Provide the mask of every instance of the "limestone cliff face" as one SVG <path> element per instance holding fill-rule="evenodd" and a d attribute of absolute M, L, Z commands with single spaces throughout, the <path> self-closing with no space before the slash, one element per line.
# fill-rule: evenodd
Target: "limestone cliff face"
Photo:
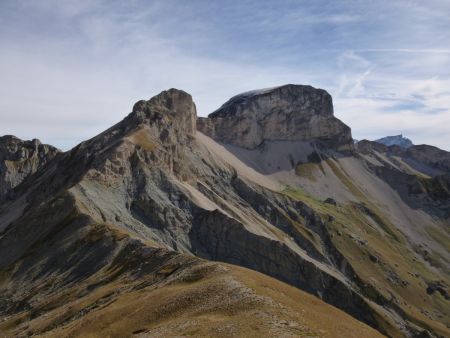
<path fill-rule="evenodd" d="M 12 189 L 21 183 L 25 178 L 39 169 L 49 161 L 54 158 L 59 151 L 56 148 L 49 145 L 42 144 L 39 140 L 35 139 L 29 141 L 25 141 L 13 136 L 7 135 L 0 138 L 0 200 Z"/>
<path fill-rule="evenodd" d="M 352 149 L 351 129 L 333 115 L 332 97 L 324 90 L 302 85 L 287 85 L 279 87 L 248 92 L 233 97 L 207 118 L 198 118 L 198 130 L 218 141 L 235 145 L 249 149 L 253 149 L 259 146 L 264 140 L 308 141 L 313 140 L 335 150 L 344 151 Z"/>
<path fill-rule="evenodd" d="M 148 120 L 160 128 L 156 131 L 160 133 L 168 133 L 170 128 L 179 138 L 190 137 L 195 136 L 196 126 L 196 108 L 191 96 L 182 90 L 170 89 L 159 94 L 148 101 L 142 100 L 137 102 L 133 108 L 133 117 L 141 122 L 145 120 Z"/>
<path fill-rule="evenodd" d="M 308 87 L 291 85 L 237 96 L 208 119 L 200 119 L 198 129 L 218 140 L 240 146 L 225 147 L 196 131 L 196 110 L 190 94 L 173 88 L 150 99 L 137 102 L 129 116 L 102 133 L 57 156 L 19 185 L 9 199 L 0 204 L 0 327 L 14 327 L 23 336 L 74 325 L 70 321 L 79 319 L 91 323 L 101 317 L 86 317 L 102 308 L 111 309 L 98 289 L 99 283 L 108 287 L 120 280 L 127 284 L 121 290 L 134 290 L 134 285 L 153 287 L 154 282 L 167 275 L 170 280 L 198 262 L 192 255 L 239 265 L 257 270 L 312 293 L 389 336 L 427 336 L 428 331 L 449 337 L 445 295 L 450 284 L 446 246 L 448 218 L 434 212 L 448 212 L 437 203 L 445 203 L 450 186 L 446 181 L 430 181 L 421 176 L 419 190 L 409 178 L 416 170 L 423 174 L 426 163 L 402 162 L 401 148 L 361 142 L 357 146 L 359 151 L 347 156 L 319 150 L 310 155 L 310 144 L 340 150 L 351 149 L 352 141 L 349 128 L 333 117 L 331 98 L 326 92 Z M 274 162 L 279 162 L 277 152 L 290 143 L 293 148 L 305 143 L 305 162 L 296 166 L 304 169 L 265 176 L 250 167 L 231 152 L 275 157 Z M 89 308 L 54 316 L 53 307 L 38 303 L 71 286 L 83 286 L 70 298 L 77 301 L 86 294 L 101 296 L 98 301 L 83 301 Z M 427 199 L 427 208 L 415 213 L 417 197 L 400 200 L 411 186 L 418 196 L 429 190 L 437 202 Z M 257 147 L 261 142 L 279 145 L 262 154 L 262 147 L 253 152 L 240 147 Z M 38 318 L 48 323 L 37 331 L 32 331 L 34 320 L 16 321 L 16 318 Z M 229 307 L 220 290 L 209 289 L 208 294 L 218 294 L 214 302 Z M 194 298 L 205 304 L 205 298 L 198 293 L 186 302 L 173 297 L 175 303 L 191 304 Z M 408 233 L 429 228 L 434 237 Z M 400 209 L 400 218 L 390 210 L 391 204 Z M 387 175 L 392 189 L 378 178 Z M 139 320 L 135 332 L 141 332 L 143 321 Z M 436 158 L 428 148 L 426 158 Z M 262 310 L 251 315 L 260 319 Z M 146 299 L 146 293 L 139 293 L 139 298 Z M 349 336 L 331 331 L 334 336 Z M 405 176 L 393 171 L 405 171 Z M 200 280 L 195 275 L 190 282 Z M 282 333 L 273 336 L 289 336 Z"/>
<path fill-rule="evenodd" d="M 142 146 L 148 150 L 152 148 L 154 155 L 168 165 L 170 172 L 176 172 L 183 176 L 184 159 L 185 147 L 189 147 L 195 136 L 196 130 L 196 120 L 197 118 L 196 107 L 190 95 L 182 90 L 172 89 L 163 92 L 147 101 L 138 101 L 134 106 L 129 118 L 134 122 L 124 121 L 128 128 L 132 128 L 130 139 L 135 144 Z"/>
<path fill-rule="evenodd" d="M 119 179 L 123 174 L 124 161 L 137 149 L 140 154 L 146 153 L 147 161 L 151 161 L 153 167 L 158 167 L 169 172 L 182 171 L 185 148 L 190 146 L 194 138 L 196 130 L 196 108 L 191 96 L 182 90 L 170 89 L 160 93 L 149 100 L 141 100 L 135 103 L 131 112 L 123 120 L 97 136 L 82 143 L 70 151 L 73 158 L 81 155 L 83 163 L 87 164 L 93 161 L 93 165 L 107 176 L 113 172 Z M 114 161 L 109 160 L 110 153 L 114 153 Z"/>

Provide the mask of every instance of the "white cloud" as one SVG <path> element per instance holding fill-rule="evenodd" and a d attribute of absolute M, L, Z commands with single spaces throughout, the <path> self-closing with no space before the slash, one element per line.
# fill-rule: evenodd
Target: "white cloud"
<path fill-rule="evenodd" d="M 396 49 L 365 49 L 357 50 L 357 52 L 365 52 L 386 53 L 409 53 L 414 54 L 418 53 L 433 54 L 450 54 L 450 49 L 412 49 L 398 48 Z"/>
<path fill-rule="evenodd" d="M 431 5 L 414 2 L 396 1 L 377 6 L 366 3 L 320 1 L 309 6 L 292 4 L 284 5 L 247 1 L 231 6 L 209 2 L 179 2 L 105 1 L 45 0 L 35 2 L 21 1 L 0 4 L 0 20 L 2 24 L 0 63 L 0 134 L 12 133 L 23 138 L 37 137 L 65 148 L 94 135 L 124 117 L 138 99 L 149 98 L 162 90 L 172 87 L 182 88 L 193 95 L 200 115 L 207 115 L 230 97 L 242 91 L 288 83 L 309 84 L 327 89 L 334 97 L 336 114 L 351 126 L 356 138 L 373 138 L 402 132 L 418 143 L 426 142 L 450 149 L 450 42 L 447 32 L 450 26 L 445 14 L 446 2 L 431 1 Z"/>
<path fill-rule="evenodd" d="M 338 116 L 352 127 L 353 134 L 356 139 L 376 139 L 384 136 L 403 133 L 417 143 L 426 143 L 435 145 L 450 150 L 450 76 L 446 72 L 450 64 L 450 57 L 446 50 L 416 50 L 406 49 L 384 50 L 349 50 L 342 53 L 337 57 L 337 63 L 339 67 L 339 80 L 331 87 L 334 94 L 335 111 Z"/>

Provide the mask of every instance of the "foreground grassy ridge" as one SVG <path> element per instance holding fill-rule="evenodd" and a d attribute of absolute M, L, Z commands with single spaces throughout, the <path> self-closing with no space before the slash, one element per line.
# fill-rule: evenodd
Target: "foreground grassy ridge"
<path fill-rule="evenodd" d="M 154 253 L 146 259 L 152 261 L 148 265 L 145 258 L 140 256 L 141 247 L 146 255 L 149 251 L 138 244 L 132 244 L 131 249 L 127 249 L 129 237 L 105 224 L 95 224 L 88 226 L 84 242 L 101 245 L 105 240 L 122 248 L 107 265 L 86 279 L 48 293 L 61 276 L 54 275 L 43 280 L 34 288 L 45 291 L 46 296 L 33 300 L 33 308 L 26 308 L 0 321 L 0 332 L 2 337 L 23 337 L 31 335 L 46 337 L 127 337 L 131 336 L 152 337 L 185 336 L 210 337 L 216 336 L 259 337 L 380 337 L 379 333 L 341 311 L 295 288 L 260 273 L 235 266 L 209 262 L 162 249 L 151 249 Z"/>
<path fill-rule="evenodd" d="M 211 337 L 215 336 L 258 337 L 373 337 L 382 337 L 377 332 L 342 312 L 322 302 L 316 298 L 268 277 L 246 269 L 228 266 L 226 270 L 191 282 L 181 281 L 160 287 L 151 286 L 140 288 L 140 284 L 122 279 L 101 287 L 86 295 L 72 301 L 69 293 L 80 292 L 85 285 L 67 291 L 48 300 L 47 305 L 51 310 L 45 315 L 34 318 L 29 322 L 28 332 L 33 332 L 43 337 L 64 337 L 68 336 L 85 337 L 125 337 L 138 335 L 144 337 L 190 336 Z M 0 330 L 7 335 L 14 336 L 14 322 L 21 314 L 9 319 L 0 325 Z M 65 322 L 62 318 L 72 318 Z"/>
<path fill-rule="evenodd" d="M 413 323 L 419 323 L 425 327 L 430 327 L 444 335 L 450 333 L 446 325 L 450 324 L 448 313 L 450 312 L 448 302 L 440 295 L 435 294 L 431 296 L 427 294 L 426 290 L 429 282 L 440 279 L 441 275 L 435 275 L 430 268 L 420 261 L 402 234 L 365 195 L 352 181 L 342 168 L 332 160 L 326 161 L 337 176 L 359 201 L 346 203 L 335 206 L 324 202 L 310 195 L 300 188 L 286 187 L 284 193 L 293 199 L 301 201 L 308 205 L 320 214 L 325 223 L 333 244 L 344 256 L 364 283 L 371 286 L 386 299 L 402 309 Z M 369 289 L 365 289 L 366 295 L 376 296 Z M 436 232 L 430 236 L 440 236 Z"/>

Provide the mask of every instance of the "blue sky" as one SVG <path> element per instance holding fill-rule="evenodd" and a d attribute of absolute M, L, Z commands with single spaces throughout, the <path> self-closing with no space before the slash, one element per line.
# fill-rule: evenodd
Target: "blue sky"
<path fill-rule="evenodd" d="M 136 100 L 149 98 L 163 90 L 174 87 L 191 93 L 197 105 L 199 115 L 204 116 L 216 109 L 230 97 L 240 92 L 290 83 L 308 84 L 328 90 L 333 96 L 336 115 L 351 127 L 354 138 L 373 138 L 402 133 L 418 144 L 428 143 L 450 151 L 450 0 L 408 1 L 397 0 L 351 1 L 263 1 L 259 0 L 221 1 L 204 0 L 170 1 L 42 0 L 38 1 L 0 0 L 0 135 L 12 134 L 25 139 L 38 138 L 45 142 L 67 149 L 109 127 L 127 114 Z"/>

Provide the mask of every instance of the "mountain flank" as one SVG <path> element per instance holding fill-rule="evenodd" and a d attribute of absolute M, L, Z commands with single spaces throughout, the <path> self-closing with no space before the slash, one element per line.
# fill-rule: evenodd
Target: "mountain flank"
<path fill-rule="evenodd" d="M 35 139 L 31 141 L 24 141 L 10 135 L 0 137 L 0 201 L 11 190 L 20 184 L 24 179 L 37 171 L 55 157 L 59 150 L 49 145 L 42 144 L 39 140 Z"/>
<path fill-rule="evenodd" d="M 388 136 L 375 140 L 375 142 L 383 144 L 387 146 L 397 145 L 398 146 L 404 148 L 408 148 L 412 146 L 413 146 L 413 144 L 411 140 L 407 138 L 400 134 L 401 135 L 392 136 Z"/>
<path fill-rule="evenodd" d="M 159 336 L 182 335 L 366 337 L 384 335 L 395 337 L 446 337 L 449 333 L 449 252 L 450 234 L 449 153 L 430 146 L 414 146 L 407 149 L 363 140 L 354 145 L 349 127 L 334 117 L 331 97 L 326 91 L 308 86 L 289 85 L 236 95 L 207 118 L 198 118 L 191 95 L 173 88 L 134 105 L 131 114 L 104 132 L 66 152 L 48 149 L 31 171 L 9 171 L 10 184 L 0 208 L 0 330 L 8 336 L 46 335 L 51 336 L 105 334 L 121 336 Z M 22 151 L 24 161 L 37 157 L 34 152 Z"/>
<path fill-rule="evenodd" d="M 233 97 L 207 118 L 198 118 L 198 129 L 205 134 L 224 143 L 232 144 L 252 150 L 267 140 L 315 141 L 326 147 L 343 151 L 352 149 L 351 129 L 333 115 L 332 98 L 326 91 L 309 86 L 295 85 L 286 85 L 284 86 L 247 92 Z"/>

